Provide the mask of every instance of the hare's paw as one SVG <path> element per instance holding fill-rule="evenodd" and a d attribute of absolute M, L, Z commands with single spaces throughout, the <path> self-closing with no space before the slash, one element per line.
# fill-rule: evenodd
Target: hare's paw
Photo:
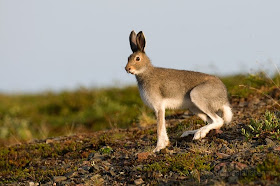
<path fill-rule="evenodd" d="M 209 133 L 209 129 L 208 126 L 205 126 L 201 128 L 197 130 L 197 131 L 194 135 L 193 140 L 198 140 L 203 138 Z"/>
<path fill-rule="evenodd" d="M 166 148 L 164 147 L 157 146 L 153 151 L 155 153 L 161 151 L 159 150 Z"/>
<path fill-rule="evenodd" d="M 185 137 L 190 135 L 194 135 L 198 130 L 192 130 L 190 131 L 186 131 L 179 137 Z"/>
<path fill-rule="evenodd" d="M 152 151 L 155 152 L 153 153 L 158 152 L 162 149 L 166 148 L 169 144 L 169 140 L 167 139 L 168 140 L 158 141 L 156 148 Z"/>

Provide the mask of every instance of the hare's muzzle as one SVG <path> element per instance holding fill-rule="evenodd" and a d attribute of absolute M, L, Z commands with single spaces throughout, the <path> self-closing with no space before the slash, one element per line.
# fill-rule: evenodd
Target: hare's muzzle
<path fill-rule="evenodd" d="M 125 70 L 128 72 L 126 73 L 131 73 L 131 67 L 128 66 L 128 64 L 125 68 Z"/>

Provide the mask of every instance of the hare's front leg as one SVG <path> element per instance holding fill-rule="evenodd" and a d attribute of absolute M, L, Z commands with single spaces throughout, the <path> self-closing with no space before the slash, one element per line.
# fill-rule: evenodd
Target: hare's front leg
<path fill-rule="evenodd" d="M 165 109 L 161 109 L 157 111 L 156 110 L 157 122 L 157 145 L 153 152 L 157 152 L 165 148 L 168 144 L 169 146 L 169 140 L 167 134 L 165 123 Z"/>

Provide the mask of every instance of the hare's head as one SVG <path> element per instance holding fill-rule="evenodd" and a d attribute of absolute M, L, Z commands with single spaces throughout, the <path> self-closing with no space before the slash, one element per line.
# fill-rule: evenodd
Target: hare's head
<path fill-rule="evenodd" d="M 132 31 L 129 37 L 130 44 L 132 52 L 133 52 L 128 58 L 128 62 L 125 68 L 125 69 L 128 73 L 135 74 L 135 75 L 143 73 L 147 68 L 151 66 L 150 60 L 149 59 L 145 53 L 144 49 L 145 47 L 146 42 L 145 39 L 143 32 L 141 31 L 136 35 L 137 34 L 133 31 Z"/>

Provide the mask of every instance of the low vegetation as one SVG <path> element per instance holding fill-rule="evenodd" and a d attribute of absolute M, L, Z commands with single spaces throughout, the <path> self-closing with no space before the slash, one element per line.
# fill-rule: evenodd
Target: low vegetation
<path fill-rule="evenodd" d="M 167 128 L 171 143 L 169 147 L 155 154 L 151 152 L 156 143 L 156 133 L 155 120 L 152 111 L 143 105 L 136 87 L 97 89 L 90 90 L 82 88 L 74 92 L 48 93 L 29 95 L 0 95 L 0 184 L 39 183 L 69 185 L 82 184 L 109 185 L 146 184 L 155 185 L 159 184 L 170 185 L 178 184 L 189 185 L 213 185 L 217 184 L 232 185 L 240 184 L 259 185 L 279 184 L 280 180 L 280 101 L 279 74 L 270 79 L 264 72 L 252 75 L 238 75 L 222 78 L 229 91 L 229 97 L 233 108 L 234 116 L 233 122 L 217 131 L 212 131 L 205 139 L 198 141 L 193 141 L 191 136 L 183 139 L 179 138 L 183 131 L 199 128 L 205 124 L 198 118 L 185 111 L 167 111 L 166 116 Z"/>
<path fill-rule="evenodd" d="M 248 125 L 244 128 L 242 128 L 242 133 L 246 138 L 247 140 L 256 139 L 263 140 L 261 139 L 269 138 L 273 139 L 280 140 L 280 118 L 276 115 L 278 114 L 279 116 L 279 113 L 272 113 L 268 111 L 267 111 L 261 119 L 252 119 L 249 125 Z"/>

